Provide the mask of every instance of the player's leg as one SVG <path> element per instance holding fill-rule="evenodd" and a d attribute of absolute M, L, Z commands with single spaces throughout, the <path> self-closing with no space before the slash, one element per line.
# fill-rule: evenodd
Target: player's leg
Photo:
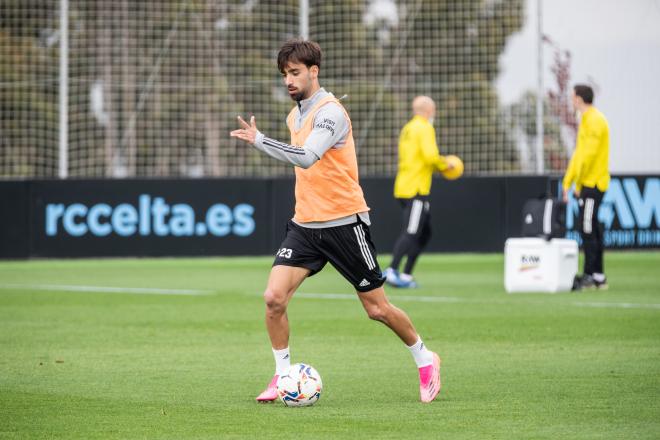
<path fill-rule="evenodd" d="M 406 255 L 411 244 L 409 237 L 405 232 L 401 232 L 398 237 L 393 248 L 392 255 L 392 259 L 388 268 L 386 269 L 391 269 L 397 273 L 403 259 Z"/>
<path fill-rule="evenodd" d="M 265 309 L 265 319 L 266 325 L 273 349 L 280 350 L 288 347 L 289 333 L 289 325 L 286 310 L 291 297 L 310 272 L 308 268 L 277 265 L 272 267 L 268 282 L 267 287 L 264 293 Z"/>
<path fill-rule="evenodd" d="M 406 233 L 405 232 L 405 226 L 408 221 L 412 199 L 397 199 L 401 206 L 402 210 L 402 228 L 395 242 L 392 253 L 392 259 L 390 264 L 384 272 L 387 283 L 394 284 L 398 283 L 398 275 L 399 267 L 404 256 L 406 255 L 409 244 L 410 244 Z"/>
<path fill-rule="evenodd" d="M 580 288 L 590 288 L 595 286 L 593 275 L 597 268 L 597 262 L 598 246 L 596 201 L 593 192 L 592 188 L 583 187 L 579 200 L 580 210 L 580 232 L 583 244 L 584 254 L 585 255 L 584 262 L 583 276 L 580 282 Z"/>
<path fill-rule="evenodd" d="M 419 256 L 431 238 L 430 204 L 428 200 L 422 199 L 423 203 L 423 207 L 420 215 L 419 216 L 419 224 L 411 238 L 413 243 L 409 249 L 407 260 L 400 278 L 404 287 L 416 287 L 417 285 L 412 276 L 414 267 Z"/>
<path fill-rule="evenodd" d="M 417 231 L 419 230 L 420 212 L 423 211 L 423 202 L 415 198 L 408 199 L 398 199 L 403 208 L 402 215 L 402 228 L 393 248 L 393 253 L 391 263 L 384 273 L 385 274 L 387 283 L 396 287 L 405 287 L 399 277 L 399 267 L 404 257 L 407 257 L 407 262 L 410 258 L 410 253 L 413 252 L 417 244 Z"/>
<path fill-rule="evenodd" d="M 314 250 L 309 241 L 308 231 L 290 222 L 287 226 L 286 236 L 276 254 L 264 295 L 265 307 L 265 321 L 270 340 L 275 361 L 275 373 L 267 387 L 257 398 L 257 402 L 270 402 L 277 398 L 276 386 L 278 378 L 287 371 L 290 365 L 289 340 L 289 325 L 286 311 L 289 301 L 297 289 L 306 277 L 310 276 L 322 269 L 326 260 Z"/>
<path fill-rule="evenodd" d="M 389 302 L 382 286 L 367 292 L 357 292 L 360 300 L 369 318 L 383 323 L 393 331 L 407 346 L 411 346 L 417 341 L 418 335 L 411 321 L 406 313 Z"/>
<path fill-rule="evenodd" d="M 294 293 L 310 272 L 308 268 L 278 265 L 272 267 L 264 295 L 265 307 L 265 321 L 270 340 L 275 361 L 275 373 L 265 390 L 255 399 L 259 402 L 270 402 L 277 399 L 277 380 L 290 368 L 289 337 L 289 325 L 286 310 L 289 302 Z"/>
<path fill-rule="evenodd" d="M 414 268 L 419 257 L 423 251 L 430 240 L 432 234 L 430 221 L 426 221 L 424 225 L 422 232 L 418 239 L 415 243 L 415 246 L 409 251 L 409 255 L 403 270 L 402 273 L 412 275 Z"/>
<path fill-rule="evenodd" d="M 385 281 L 378 264 L 375 247 L 371 239 L 368 225 L 359 220 L 357 223 L 323 230 L 317 245 L 327 259 L 353 286 L 357 291 L 361 301 L 370 318 L 384 323 L 389 327 L 406 343 L 411 346 L 416 340 L 417 334 L 406 314 L 389 303 L 382 287 Z"/>
<path fill-rule="evenodd" d="M 427 403 L 433 401 L 441 390 L 440 366 L 441 360 L 437 354 L 427 349 L 424 343 L 416 331 L 412 322 L 406 313 L 402 310 L 390 303 L 382 286 L 368 292 L 358 292 L 358 296 L 365 310 L 370 318 L 383 323 L 393 331 L 407 346 L 418 368 L 420 384 L 420 401 Z"/>
<path fill-rule="evenodd" d="M 597 238 L 598 247 L 597 247 L 595 269 L 594 273 L 604 274 L 604 264 L 603 260 L 604 260 L 603 256 L 604 252 L 604 228 L 602 223 L 598 222 L 596 226 Z"/>
<path fill-rule="evenodd" d="M 594 239 L 595 243 L 594 260 L 594 271 L 592 276 L 595 286 L 599 289 L 608 289 L 607 280 L 604 270 L 603 258 L 604 244 L 604 228 L 602 224 L 598 219 L 597 214 L 604 195 L 604 193 L 595 188 L 594 191 L 594 233 L 595 237 Z"/>
<path fill-rule="evenodd" d="M 419 369 L 421 398 L 425 403 L 433 400 L 441 388 L 439 375 L 440 361 L 438 356 L 426 348 L 407 314 L 389 302 L 383 288 L 384 280 L 377 262 L 375 247 L 371 239 L 368 225 L 361 222 L 353 224 L 324 230 L 318 245 L 328 260 L 354 287 L 365 310 L 370 318 L 383 323 L 391 329 L 408 347 Z"/>

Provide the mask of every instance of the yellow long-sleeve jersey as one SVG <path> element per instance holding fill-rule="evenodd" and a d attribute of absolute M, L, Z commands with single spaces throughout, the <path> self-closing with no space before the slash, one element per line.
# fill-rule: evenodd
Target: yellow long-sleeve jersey
<path fill-rule="evenodd" d="M 417 195 L 426 195 L 430 193 L 433 171 L 441 171 L 447 168 L 447 163 L 444 157 L 439 154 L 434 127 L 426 118 L 416 115 L 402 128 L 399 139 L 398 152 L 398 170 L 394 187 L 394 197 L 399 198 L 411 198 Z"/>
<path fill-rule="evenodd" d="M 597 187 L 600 191 L 604 192 L 608 189 L 610 180 L 609 167 L 609 125 L 604 115 L 592 105 L 582 116 L 577 135 L 576 147 L 563 180 L 563 189 L 568 190 L 574 182 L 576 191 L 581 191 L 582 187 Z"/>

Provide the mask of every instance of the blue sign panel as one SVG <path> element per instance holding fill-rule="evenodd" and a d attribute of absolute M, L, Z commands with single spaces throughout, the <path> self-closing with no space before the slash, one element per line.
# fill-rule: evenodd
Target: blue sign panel
<path fill-rule="evenodd" d="M 598 219 L 604 226 L 604 243 L 607 248 L 643 248 L 660 247 L 660 177 L 613 177 L 605 194 L 598 213 Z M 576 227 L 579 214 L 578 204 L 571 194 L 567 208 L 567 237 L 581 242 L 579 232 Z"/>

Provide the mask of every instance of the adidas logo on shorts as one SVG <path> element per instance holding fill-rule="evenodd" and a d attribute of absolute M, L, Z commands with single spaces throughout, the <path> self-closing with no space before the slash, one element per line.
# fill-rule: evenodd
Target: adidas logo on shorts
<path fill-rule="evenodd" d="M 370 283 L 370 282 L 365 279 L 364 279 L 360 282 L 359 286 L 361 287 L 365 287 L 371 284 Z"/>

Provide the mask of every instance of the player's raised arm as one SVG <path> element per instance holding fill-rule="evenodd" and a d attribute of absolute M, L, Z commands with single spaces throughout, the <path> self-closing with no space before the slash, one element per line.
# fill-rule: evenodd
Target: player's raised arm
<path fill-rule="evenodd" d="M 249 143 L 274 158 L 303 168 L 308 168 L 320 159 L 316 154 L 309 149 L 298 147 L 266 137 L 257 129 L 254 115 L 250 119 L 250 125 L 239 115 L 238 120 L 242 128 L 234 130 L 230 133 L 231 137 L 235 137 Z"/>
<path fill-rule="evenodd" d="M 328 104 L 318 111 L 313 130 L 303 146 L 299 147 L 267 137 L 256 128 L 254 116 L 250 117 L 250 125 L 242 117 L 238 116 L 238 120 L 242 128 L 231 132 L 231 136 L 244 140 L 270 156 L 281 161 L 290 163 L 296 166 L 307 169 L 315 163 L 332 147 L 341 147 L 349 129 L 349 124 L 341 110 L 333 104 Z"/>

